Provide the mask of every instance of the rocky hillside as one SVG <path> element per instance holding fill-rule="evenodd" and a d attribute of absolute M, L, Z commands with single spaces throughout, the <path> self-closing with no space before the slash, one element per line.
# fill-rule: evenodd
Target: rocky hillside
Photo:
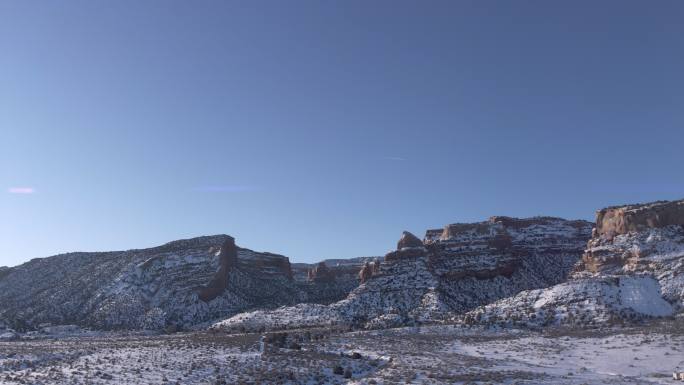
<path fill-rule="evenodd" d="M 358 274 L 363 262 L 351 263 L 343 268 L 331 267 L 331 273 L 320 279 L 313 270 L 311 277 L 302 278 L 298 268 L 293 269 L 287 257 L 275 254 L 257 252 L 236 246 L 232 237 L 225 235 L 217 235 L 177 241 L 149 249 L 93 253 L 71 253 L 33 260 L 17 267 L 0 269 L 0 321 L 16 329 L 33 329 L 44 323 L 61 324 L 74 324 L 103 329 L 157 329 L 169 327 L 185 328 L 217 318 L 229 316 L 245 310 L 291 305 L 304 302 L 329 303 L 344 298 L 359 282 Z"/>
<path fill-rule="evenodd" d="M 344 260 L 328 260 L 315 264 L 291 264 L 287 257 L 238 247 L 231 236 L 219 235 L 177 241 L 149 249 L 93 253 L 70 253 L 31 261 L 13 268 L 0 267 L 0 330 L 26 330 L 40 328 L 44 324 L 72 324 L 101 329 L 153 329 L 202 327 L 223 318 L 212 327 L 224 330 L 258 330 L 330 325 L 373 328 L 442 321 L 470 324 L 493 324 L 538 327 L 549 325 L 573 325 L 586 326 L 636 322 L 656 317 L 668 317 L 684 312 L 684 200 L 612 207 L 597 211 L 595 224 L 550 217 L 516 218 L 497 216 L 483 222 L 450 224 L 441 229 L 428 230 L 422 240 L 405 231 L 395 249 L 381 258 L 367 257 Z"/>
<path fill-rule="evenodd" d="M 381 327 L 444 319 L 456 313 L 462 313 L 481 305 L 514 295 L 524 290 L 547 287 L 565 281 L 580 258 L 591 233 L 591 223 L 583 221 L 569 221 L 558 218 L 542 217 L 523 219 L 504 217 L 493 217 L 486 222 L 449 225 L 439 230 L 428 230 L 423 241 L 405 231 L 398 243 L 396 250 L 387 254 L 382 262 L 366 262 L 361 271 L 362 284 L 345 299 L 330 305 L 302 305 L 270 311 L 259 311 L 242 314 L 216 324 L 216 328 L 235 330 L 271 329 L 332 324 L 344 324 L 363 327 Z"/>
<path fill-rule="evenodd" d="M 348 259 L 330 259 L 322 261 L 316 264 L 297 263 L 291 264 L 294 280 L 300 283 L 305 283 L 301 286 L 307 291 L 309 298 L 315 298 L 317 303 L 332 303 L 340 300 L 344 298 L 354 289 L 360 284 L 360 271 L 367 262 L 382 260 L 382 257 L 359 257 Z"/>
<path fill-rule="evenodd" d="M 465 315 L 460 321 L 467 323 L 510 324 L 529 326 L 564 325 L 585 326 L 637 322 L 656 317 L 671 316 L 684 310 L 684 200 L 669 202 L 664 201 L 638 205 L 611 207 L 598 211 L 592 238 L 569 281 L 547 289 L 525 291 L 513 297 L 477 309 Z"/>

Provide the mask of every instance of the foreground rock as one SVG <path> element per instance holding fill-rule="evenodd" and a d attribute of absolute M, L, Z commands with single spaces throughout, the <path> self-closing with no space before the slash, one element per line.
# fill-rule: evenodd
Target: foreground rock
<path fill-rule="evenodd" d="M 336 267 L 331 267 L 332 274 L 325 281 L 302 278 L 298 268 L 292 268 L 288 258 L 281 255 L 257 252 L 236 246 L 233 238 L 225 234 L 177 241 L 149 249 L 95 253 L 70 253 L 42 259 L 35 259 L 20 266 L 0 269 L 0 318 L 7 326 L 17 330 L 37 330 L 41 324 L 65 325 L 70 324 L 99 329 L 131 329 L 178 330 L 254 308 L 271 308 L 303 302 L 328 303 L 344 298 L 359 282 L 358 274 L 365 261 L 360 260 L 345 267 L 342 275 Z"/>
<path fill-rule="evenodd" d="M 684 230 L 682 226 L 684 201 L 674 201 L 606 208 L 597 212 L 596 226 L 583 257 L 578 263 L 570 281 L 550 288 L 523 292 L 512 298 L 505 299 L 475 310 L 460 318 L 462 322 L 470 324 L 493 324 L 535 326 L 563 325 L 584 326 L 633 323 L 660 317 L 669 317 L 684 310 Z"/>
<path fill-rule="evenodd" d="M 428 230 L 424 242 L 409 233 L 404 233 L 396 250 L 387 254 L 382 262 L 366 263 L 361 271 L 362 284 L 345 299 L 328 306 L 304 304 L 275 310 L 245 313 L 215 324 L 214 328 L 226 330 L 264 330 L 331 325 L 346 325 L 352 327 L 379 328 L 443 320 L 481 305 L 514 295 L 524 290 L 547 287 L 564 281 L 580 257 L 591 232 L 591 223 L 583 221 L 569 221 L 557 218 L 542 217 L 525 219 L 493 216 L 489 221 L 469 224 L 452 224 L 441 230 Z"/>

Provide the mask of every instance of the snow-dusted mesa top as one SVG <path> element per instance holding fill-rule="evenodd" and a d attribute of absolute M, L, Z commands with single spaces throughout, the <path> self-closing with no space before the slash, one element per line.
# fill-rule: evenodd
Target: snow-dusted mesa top
<path fill-rule="evenodd" d="M 619 273 L 639 271 L 647 271 L 658 269 L 665 260 L 680 259 L 684 254 L 684 200 L 670 202 L 662 201 L 638 205 L 618 206 L 606 208 L 597 212 L 596 229 L 578 268 L 578 272 L 607 273 Z"/>
<path fill-rule="evenodd" d="M 520 241 L 530 241 L 530 235 L 534 238 L 545 238 L 560 237 L 575 238 L 579 233 L 588 236 L 591 231 L 591 223 L 583 220 L 567 220 L 555 217 L 544 217 L 516 218 L 504 216 L 491 216 L 488 221 L 473 223 L 458 223 L 450 224 L 441 229 L 432 229 L 427 231 L 424 239 L 425 243 L 446 242 L 466 242 L 479 237 L 494 236 L 503 232 Z"/>
<path fill-rule="evenodd" d="M 596 232 L 595 236 L 610 239 L 617 235 L 643 231 L 650 228 L 661 228 L 673 225 L 684 226 L 684 200 L 679 200 L 675 201 L 659 201 L 642 204 L 635 204 L 619 206 L 613 206 L 597 211 L 596 218 Z"/>

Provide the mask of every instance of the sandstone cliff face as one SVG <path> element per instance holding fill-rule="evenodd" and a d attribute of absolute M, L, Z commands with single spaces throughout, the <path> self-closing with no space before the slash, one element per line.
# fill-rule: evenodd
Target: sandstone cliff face
<path fill-rule="evenodd" d="M 208 286 L 198 289 L 198 295 L 200 300 L 207 302 L 214 299 L 224 292 L 227 287 L 229 272 L 233 269 L 237 267 L 238 259 L 238 251 L 233 237 L 227 237 L 227 238 L 222 245 L 218 253 L 219 265 L 219 270 L 207 285 Z"/>
<path fill-rule="evenodd" d="M 18 329 L 31 329 L 42 323 L 63 324 L 75 324 L 102 329 L 159 329 L 172 325 L 184 328 L 254 308 L 268 308 L 305 302 L 329 303 L 345 297 L 358 283 L 357 274 L 361 267 L 350 273 L 354 281 L 336 285 L 296 280 L 288 258 L 277 254 L 261 253 L 236 246 L 233 238 L 226 235 L 219 235 L 172 242 L 156 248 L 102 253 L 72 253 L 34 260 L 22 265 L 0 271 L 0 319 L 5 319 Z"/>
<path fill-rule="evenodd" d="M 523 290 L 546 287 L 566 280 L 590 236 L 591 224 L 585 221 L 569 221 L 553 217 L 517 218 L 495 216 L 484 222 L 469 224 L 453 224 L 445 227 L 439 239 L 428 238 L 433 231 L 427 232 L 425 241 L 428 252 L 428 266 L 440 283 L 438 289 L 443 302 L 455 312 L 463 312 L 483 304 L 512 295 Z"/>
<path fill-rule="evenodd" d="M 362 284 L 366 282 L 370 279 L 376 274 L 380 272 L 380 264 L 381 264 L 380 260 L 376 260 L 369 262 L 365 262 L 361 270 L 358 275 L 360 283 Z"/>
<path fill-rule="evenodd" d="M 682 224 L 682 201 L 668 202 L 662 201 L 639 205 L 616 206 L 597 211 L 596 226 L 582 258 L 576 265 L 569 281 L 549 288 L 522 292 L 517 295 L 474 310 L 461 319 L 466 323 L 486 323 L 513 324 L 519 326 L 571 325 L 580 326 L 637 322 L 656 317 L 670 316 L 684 309 L 684 230 Z"/>
<path fill-rule="evenodd" d="M 596 217 L 596 237 L 600 237 L 611 239 L 617 235 L 643 231 L 650 228 L 660 228 L 672 225 L 684 225 L 684 200 L 676 201 L 661 201 L 645 204 L 641 204 L 610 207 L 598 211 Z"/>
<path fill-rule="evenodd" d="M 405 248 L 421 248 L 425 246 L 422 241 L 414 235 L 408 231 L 404 231 L 400 239 L 397 244 L 397 250 L 401 250 Z"/>
<path fill-rule="evenodd" d="M 437 234 L 437 230 L 429 230 L 426 235 L 426 244 L 430 252 L 431 264 L 440 276 L 457 280 L 466 277 L 489 279 L 499 276 L 511 277 L 516 271 L 533 262 L 540 274 L 544 274 L 542 266 L 549 264 L 550 273 L 558 275 L 559 271 L 561 276 L 546 277 L 550 280 L 561 280 L 570 272 L 570 268 L 582 251 L 590 235 L 591 224 L 585 221 L 567 221 L 559 218 L 545 217 L 528 218 L 524 219 L 496 216 L 485 222 L 470 224 L 453 224 L 445 227 L 438 238 L 430 235 Z M 552 260 L 545 260 L 543 256 L 550 256 Z"/>
<path fill-rule="evenodd" d="M 588 271 L 594 273 L 624 268 L 631 270 L 637 269 L 639 264 L 647 261 L 649 255 L 654 250 L 644 249 L 624 240 L 638 238 L 640 234 L 661 234 L 669 229 L 675 231 L 684 225 L 684 200 L 670 202 L 662 201 L 638 205 L 632 205 L 611 207 L 597 211 L 595 228 L 593 236 L 582 258 L 576 269 L 577 272 Z"/>
<path fill-rule="evenodd" d="M 354 290 L 346 299 L 327 306 L 283 308 L 273 312 L 247 313 L 215 325 L 220 328 L 256 328 L 289 327 L 337 324 L 346 324 L 370 328 L 394 326 L 410 323 L 436 321 L 515 294 L 523 290 L 544 287 L 564 281 L 580 257 L 591 232 L 591 223 L 583 221 L 568 221 L 557 218 L 536 218 L 520 219 L 504 217 L 492 217 L 489 221 L 470 224 L 455 224 L 447 226 L 442 230 L 428 230 L 424 242 L 409 233 L 403 233 L 396 250 L 387 254 L 381 263 L 364 265 L 360 273 L 363 284 Z"/>

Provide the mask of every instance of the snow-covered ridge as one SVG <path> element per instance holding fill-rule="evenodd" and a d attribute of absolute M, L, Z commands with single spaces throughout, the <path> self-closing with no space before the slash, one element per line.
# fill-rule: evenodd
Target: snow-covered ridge
<path fill-rule="evenodd" d="M 684 310 L 684 227 L 678 223 L 683 201 L 669 202 L 660 201 L 648 204 L 610 207 L 597 212 L 597 228 L 604 227 L 601 231 L 595 229 L 581 260 L 577 264 L 569 281 L 549 288 L 522 292 L 517 295 L 474 310 L 462 317 L 456 317 L 462 322 L 470 324 L 478 323 L 529 326 L 565 325 L 580 326 L 631 323 L 654 318 L 671 316 Z"/>
<path fill-rule="evenodd" d="M 100 329 L 140 329 L 187 328 L 222 317 L 257 308 L 271 308 L 303 302 L 330 303 L 345 297 L 358 283 L 358 272 L 330 282 L 317 282 L 294 279 L 288 258 L 277 254 L 258 252 L 236 246 L 236 264 L 221 275 L 221 248 L 231 237 L 223 234 L 175 241 L 153 248 L 122 251 L 89 253 L 85 252 L 69 253 L 46 258 L 34 259 L 20 266 L 0 270 L 0 319 L 16 330 L 32 330 L 43 324 L 71 324 Z M 215 296 L 202 300 L 198 295 L 218 277 L 223 280 Z"/>
<path fill-rule="evenodd" d="M 228 234 L 174 241 L 155 248 L 93 253 L 69 253 L 30 261 L 14 268 L 0 268 L 0 330 L 34 330 L 43 324 L 70 325 L 100 329 L 179 329 L 213 327 L 225 330 L 258 330 L 334 325 L 357 328 L 384 328 L 394 326 L 451 321 L 472 324 L 514 324 L 524 326 L 567 324 L 583 326 L 610 323 L 622 323 L 677 314 L 684 309 L 684 228 L 679 223 L 683 205 L 679 201 L 611 208 L 598 211 L 596 225 L 606 231 L 592 231 L 592 223 L 550 217 L 514 218 L 497 216 L 478 223 L 446 225 L 442 230 L 428 230 L 423 240 L 405 231 L 394 250 L 382 258 L 361 258 L 324 261 L 318 264 L 291 264 L 286 256 L 239 248 Z"/>
<path fill-rule="evenodd" d="M 494 217 L 488 221 L 471 224 L 449 225 L 443 230 L 448 236 L 432 237 L 433 230 L 428 231 L 423 242 L 405 231 L 397 245 L 396 251 L 388 253 L 380 264 L 366 265 L 362 271 L 364 282 L 345 299 L 328 306 L 303 305 L 281 308 L 275 311 L 246 313 L 215 324 L 214 327 L 226 330 L 254 330 L 303 327 L 335 324 L 356 327 L 377 328 L 443 320 L 451 316 L 517 293 L 523 290 L 546 287 L 564 281 L 580 257 L 591 232 L 591 223 L 543 217 L 524 219 Z"/>

